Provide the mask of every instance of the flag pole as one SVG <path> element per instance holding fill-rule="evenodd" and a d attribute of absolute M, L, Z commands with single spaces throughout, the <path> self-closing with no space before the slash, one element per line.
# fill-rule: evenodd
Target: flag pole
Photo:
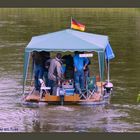
<path fill-rule="evenodd" d="M 70 27 L 72 30 L 72 26 L 71 28 L 72 24 L 72 17 L 71 15 L 71 20 Z"/>

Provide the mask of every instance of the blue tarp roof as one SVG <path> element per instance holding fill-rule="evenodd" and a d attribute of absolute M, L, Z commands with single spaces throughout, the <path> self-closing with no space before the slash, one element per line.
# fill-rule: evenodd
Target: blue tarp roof
<path fill-rule="evenodd" d="M 77 31 L 71 29 L 67 29 L 65 30 L 59 31 L 42 35 L 38 36 L 33 36 L 30 42 L 26 48 L 26 51 L 30 52 L 35 50 L 38 51 L 43 51 L 41 50 L 50 51 L 74 51 L 78 50 L 83 51 L 96 51 L 96 52 L 100 51 L 104 51 L 106 47 L 109 42 L 108 41 L 108 36 L 102 35 L 100 35 L 89 33 Z"/>

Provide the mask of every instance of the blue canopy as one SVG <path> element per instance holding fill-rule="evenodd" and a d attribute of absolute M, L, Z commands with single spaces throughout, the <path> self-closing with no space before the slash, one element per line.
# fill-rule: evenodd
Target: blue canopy
<path fill-rule="evenodd" d="M 47 51 L 54 52 L 59 51 L 64 52 L 68 51 L 72 52 L 77 51 L 85 51 L 89 52 L 94 51 L 98 53 L 99 63 L 99 67 L 101 80 L 103 80 L 104 72 L 104 57 L 106 57 L 106 59 L 111 59 L 115 57 L 111 47 L 109 43 L 108 36 L 96 34 L 89 33 L 83 32 L 78 31 L 70 29 L 66 29 L 64 30 L 63 30 L 55 32 L 33 37 L 25 49 L 25 53 L 24 70 L 23 78 L 24 82 L 23 87 L 25 84 L 27 75 L 27 71 L 29 63 L 30 53 L 34 51 Z"/>

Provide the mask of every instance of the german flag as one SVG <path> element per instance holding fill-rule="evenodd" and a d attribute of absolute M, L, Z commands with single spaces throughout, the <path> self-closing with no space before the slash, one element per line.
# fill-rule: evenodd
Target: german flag
<path fill-rule="evenodd" d="M 82 24 L 78 22 L 74 19 L 71 19 L 71 27 L 72 29 L 76 29 L 81 31 L 85 31 L 85 25 Z"/>

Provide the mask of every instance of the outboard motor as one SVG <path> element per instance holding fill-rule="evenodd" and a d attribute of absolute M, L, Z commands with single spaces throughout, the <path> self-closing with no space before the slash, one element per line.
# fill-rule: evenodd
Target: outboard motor
<path fill-rule="evenodd" d="M 113 88 L 113 84 L 111 82 L 107 82 L 104 86 L 105 90 L 107 94 L 111 93 L 111 92 Z"/>
<path fill-rule="evenodd" d="M 60 101 L 61 105 L 64 105 L 64 96 L 65 92 L 63 88 L 60 88 L 59 91 Z"/>

